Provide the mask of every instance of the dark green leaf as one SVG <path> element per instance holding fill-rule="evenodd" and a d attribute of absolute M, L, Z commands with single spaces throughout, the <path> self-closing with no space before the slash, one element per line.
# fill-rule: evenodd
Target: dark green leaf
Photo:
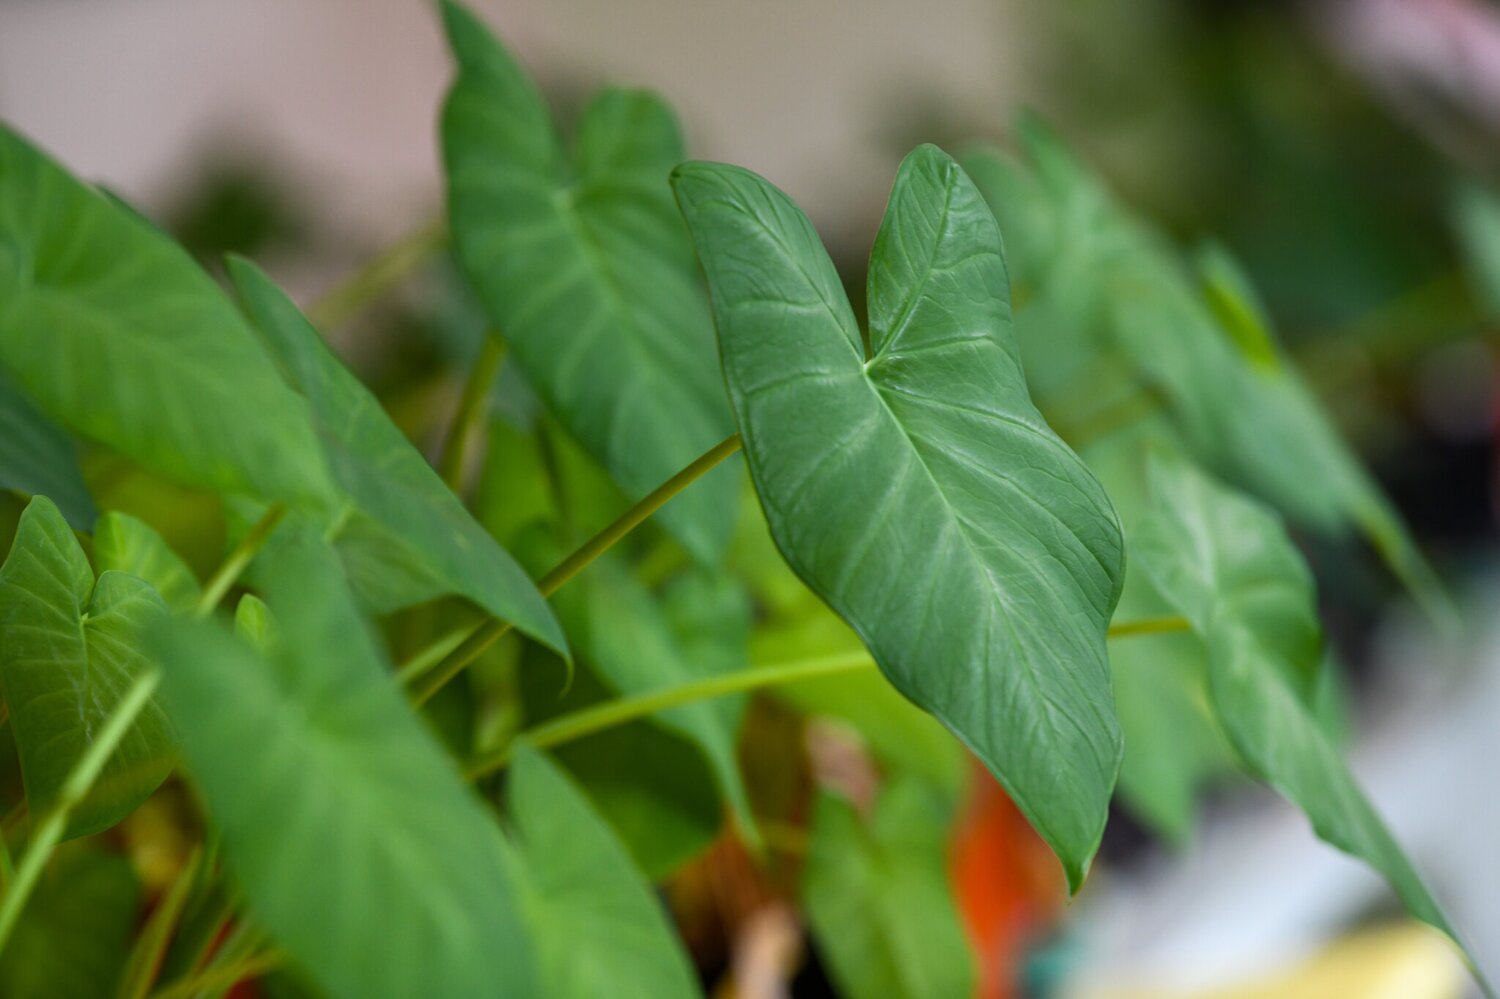
<path fill-rule="evenodd" d="M 1186 617 L 1208 646 L 1211 702 L 1231 741 L 1248 768 L 1305 811 L 1320 838 L 1371 865 L 1386 878 L 1412 915 L 1457 938 L 1423 883 L 1364 796 L 1312 710 L 1321 653 L 1310 575 L 1274 513 L 1218 484 L 1180 458 L 1164 453 L 1153 454 L 1149 475 L 1154 497 L 1152 510 L 1132 539 L 1132 551 L 1170 604 Z"/>
<path fill-rule="evenodd" d="M 265 658 L 211 624 L 177 621 L 159 635 L 166 698 L 182 732 L 185 754 L 223 838 L 225 855 L 257 921 L 331 994 L 338 997 L 535 996 L 533 959 L 522 928 L 517 876 L 499 831 L 392 684 L 385 659 L 354 607 L 332 554 L 299 536 L 267 554 L 267 591 L 281 634 Z"/>
<path fill-rule="evenodd" d="M 1109 500 L 1082 463 L 1048 428 L 1030 402 L 1011 338 L 1006 276 L 998 230 L 978 192 L 951 160 L 934 147 L 921 147 L 904 162 L 872 255 L 869 293 L 871 358 L 864 357 L 859 331 L 835 271 L 809 222 L 786 196 L 747 170 L 712 164 L 687 164 L 676 173 L 676 189 L 710 282 L 726 374 L 753 477 L 776 543 L 798 574 L 854 627 L 896 688 L 943 721 L 984 760 L 1063 861 L 1072 886 L 1079 886 L 1101 835 L 1122 749 L 1111 700 L 1104 636 L 1121 582 L 1124 551 Z"/>
<path fill-rule="evenodd" d="M 701 995 L 693 969 L 660 904 L 623 847 L 556 764 L 523 743 L 518 746 L 509 771 L 506 799 L 531 901 L 527 914 L 538 949 L 544 993 L 550 999 L 590 999 L 600 996 L 672 999 Z"/>
<path fill-rule="evenodd" d="M 566 641 L 543 597 L 510 555 L 480 526 L 385 413 L 378 401 L 330 352 L 320 336 L 285 295 L 248 261 L 232 258 L 228 268 L 249 313 L 295 387 L 309 403 L 328 464 L 350 507 L 337 539 L 338 550 L 360 595 L 384 612 L 452 593 L 468 598 L 489 613 L 566 655 Z"/>
<path fill-rule="evenodd" d="M 573 582 L 554 599 L 579 655 L 589 661 L 601 679 L 619 694 L 636 694 L 745 668 L 749 611 L 734 585 L 723 577 L 695 576 L 669 601 L 661 601 L 615 559 L 605 558 L 591 565 L 588 575 Z M 681 706 L 654 716 L 653 722 L 692 741 L 702 753 L 746 837 L 757 841 L 758 837 L 735 750 L 745 699 L 740 696 L 717 698 Z"/>
<path fill-rule="evenodd" d="M 811 846 L 803 878 L 803 899 L 815 940 L 841 992 L 850 999 L 951 999 L 975 994 L 975 962 L 959 922 L 947 875 L 947 831 L 950 818 L 941 800 L 915 781 L 901 779 L 884 790 L 868 823 L 844 800 L 824 792 L 814 806 Z"/>
<path fill-rule="evenodd" d="M 75 529 L 86 530 L 96 516 L 93 500 L 79 470 L 74 442 L 31 403 L 9 377 L 0 370 L 0 487 L 29 495 L 45 495 L 52 499 Z"/>
<path fill-rule="evenodd" d="M 126 962 L 130 937 L 137 920 L 140 891 L 128 859 L 81 843 L 61 850 L 40 879 L 0 958 L 0 994 L 9 999 L 97 999 L 111 994 Z"/>
<path fill-rule="evenodd" d="M 95 526 L 93 548 L 96 567 L 101 572 L 113 570 L 136 576 L 151 584 L 169 607 L 179 612 L 190 608 L 200 596 L 201 587 L 194 573 L 155 530 L 139 519 L 120 512 L 110 512 L 100 518 Z"/>
<path fill-rule="evenodd" d="M 134 214 L 75 179 L 12 132 L 0 127 L 0 364 L 47 415 L 85 437 L 95 439 L 168 478 L 204 488 L 322 506 L 330 500 L 329 484 L 304 405 L 282 382 L 242 318 L 209 277 L 179 247 Z"/>
<path fill-rule="evenodd" d="M 84 552 L 54 503 L 40 496 L 26 507 L 10 554 L 0 572 L 0 679 L 19 751 L 31 814 L 46 815 L 66 778 L 122 696 L 152 664 L 141 644 L 143 630 L 163 617 L 163 602 L 147 582 L 122 572 L 106 571 L 96 581 Z M 67 836 L 80 836 L 107 829 L 129 813 L 165 779 L 174 762 L 172 727 L 154 701 L 140 713 L 83 802 L 71 810 Z"/>
<path fill-rule="evenodd" d="M 649 878 L 662 880 L 707 848 L 723 827 L 723 812 L 717 783 L 703 753 L 689 739 L 648 720 L 610 728 L 556 748 L 552 755 L 580 785 L 595 810 L 605 819 Z M 594 673 L 585 656 L 565 694 L 558 693 L 563 671 L 548 653 L 549 664 L 532 657 L 522 661 L 521 682 L 528 727 L 597 704 L 616 695 Z"/>
<path fill-rule="evenodd" d="M 710 320 L 685 234 L 667 186 L 668 172 L 683 156 L 675 117 L 656 97 L 637 91 L 606 90 L 583 111 L 569 159 L 534 84 L 472 14 L 458 4 L 444 3 L 444 17 L 460 71 L 444 108 L 442 134 L 449 189 L 449 207 L 458 255 L 492 318 L 545 405 L 606 468 L 633 499 L 641 497 L 728 435 L 732 429 L 714 352 Z M 735 493 L 734 473 L 727 468 L 713 471 L 659 513 L 660 522 L 704 562 L 718 559 L 731 531 Z"/>

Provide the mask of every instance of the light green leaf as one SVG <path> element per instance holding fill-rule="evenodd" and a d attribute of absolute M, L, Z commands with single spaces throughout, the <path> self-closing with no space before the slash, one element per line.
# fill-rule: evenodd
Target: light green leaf
<path fill-rule="evenodd" d="M 803 877 L 803 900 L 815 942 L 841 992 L 850 999 L 947 999 L 975 994 L 975 961 L 958 920 L 956 906 L 949 886 L 946 860 L 949 815 L 941 800 L 916 781 L 899 779 L 884 790 L 868 823 L 847 802 L 828 793 L 820 794 L 814 806 L 811 845 Z"/>
<path fill-rule="evenodd" d="M 24 511 L 12 549 L 0 573 L 0 682 L 10 713 L 32 815 L 45 816 L 73 767 L 120 700 L 152 663 L 141 644 L 143 631 L 164 616 L 163 602 L 147 582 L 122 572 L 106 571 L 96 580 L 82 548 L 54 503 L 39 496 Z M 131 811 L 163 781 L 175 762 L 171 725 L 154 701 L 141 712 L 103 769 L 90 794 L 70 812 L 67 836 L 76 837 L 108 829 Z"/>
<path fill-rule="evenodd" d="M 111 994 L 126 962 L 130 938 L 139 914 L 139 887 L 127 858 L 80 843 L 60 850 L 41 877 L 0 958 L 0 994 L 9 999 L 98 999 Z"/>
<path fill-rule="evenodd" d="M 798 574 L 854 628 L 896 688 L 944 722 L 984 760 L 1062 861 L 1076 890 L 1099 843 L 1121 754 L 1105 652 L 1105 630 L 1120 588 L 1124 554 L 1116 518 L 1100 486 L 1031 406 L 1011 336 L 1006 274 L 995 220 L 966 176 L 936 147 L 920 147 L 902 166 L 870 261 L 870 358 L 833 267 L 807 219 L 786 196 L 747 170 L 692 163 L 678 169 L 675 186 L 710 282 L 725 369 L 756 488 L 778 547 Z"/>
<path fill-rule="evenodd" d="M 235 635 L 260 654 L 268 654 L 278 638 L 275 621 L 268 606 L 258 597 L 253 594 L 245 594 L 240 599 L 236 607 L 234 622 Z"/>
<path fill-rule="evenodd" d="M 329 468 L 351 507 L 338 535 L 337 549 L 356 588 L 378 611 L 385 612 L 451 593 L 468 598 L 486 611 L 566 656 L 566 641 L 544 598 L 510 555 L 478 524 L 406 437 L 392 423 L 373 395 L 331 354 L 323 340 L 292 303 L 262 272 L 243 259 L 230 259 L 229 269 L 247 310 L 292 383 L 310 405 Z"/>
<path fill-rule="evenodd" d="M 506 51 L 465 7 L 445 2 L 443 16 L 460 71 L 444 108 L 441 136 L 449 186 L 449 211 L 458 255 L 489 313 L 545 405 L 635 500 L 724 439 L 732 429 L 713 345 L 710 320 L 686 236 L 667 187 L 668 173 L 684 154 L 673 113 L 651 94 L 607 89 L 583 110 L 570 157 L 565 154 L 538 90 Z M 661 523 L 701 560 L 712 563 L 722 553 L 734 521 L 735 473 L 724 467 L 708 474 L 658 514 Z"/>
<path fill-rule="evenodd" d="M 1304 811 L 1321 839 L 1371 865 L 1386 878 L 1413 916 L 1458 939 L 1425 886 L 1355 782 L 1312 710 L 1321 653 L 1311 577 L 1274 513 L 1212 481 L 1181 458 L 1162 453 L 1152 455 L 1149 477 L 1154 495 L 1152 511 L 1132 538 L 1132 551 L 1168 602 L 1192 624 L 1208 647 L 1211 703 L 1244 764 Z"/>
<path fill-rule="evenodd" d="M 331 552 L 296 536 L 267 554 L 266 590 L 282 636 L 264 658 L 214 624 L 178 620 L 158 632 L 166 699 L 182 733 L 185 755 L 223 839 L 225 858 L 242 886 L 255 920 L 332 996 L 365 999 L 414 996 L 536 996 L 532 956 L 523 929 L 517 877 L 498 829 L 392 684 L 388 665 L 354 606 Z"/>
<path fill-rule="evenodd" d="M 191 607 L 201 594 L 201 587 L 192 570 L 152 527 L 131 515 L 112 511 L 100 517 L 94 529 L 93 551 L 96 566 L 100 572 L 114 570 L 136 576 L 151 584 L 169 607 L 179 612 Z"/>
<path fill-rule="evenodd" d="M 85 531 L 97 515 L 95 507 L 78 465 L 75 445 L 70 437 L 36 409 L 10 378 L 0 371 L 0 487 L 29 495 L 45 495 L 52 499 L 74 527 Z"/>
<path fill-rule="evenodd" d="M 304 405 L 282 382 L 238 312 L 187 253 L 133 213 L 75 179 L 11 131 L 0 127 L 0 365 L 41 409 L 60 424 L 107 445 L 149 469 L 189 485 L 318 507 L 330 500 L 329 484 Z"/>
<path fill-rule="evenodd" d="M 623 847 L 556 764 L 524 743 L 518 745 L 509 770 L 506 797 L 530 900 L 528 916 L 538 950 L 544 994 L 551 999 L 592 999 L 599 996 L 668 999 L 701 995 L 693 969 L 661 906 Z"/>

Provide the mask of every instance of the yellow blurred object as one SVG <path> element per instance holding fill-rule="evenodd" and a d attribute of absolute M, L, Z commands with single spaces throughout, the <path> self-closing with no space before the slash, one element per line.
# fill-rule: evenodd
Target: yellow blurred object
<path fill-rule="evenodd" d="M 1418 923 L 1402 923 L 1368 929 L 1346 936 L 1305 961 L 1256 981 L 1202 991 L 1151 990 L 1103 991 L 1089 993 L 1088 999 L 1458 999 L 1463 995 L 1468 976 L 1461 959 L 1447 940 L 1430 928 Z"/>

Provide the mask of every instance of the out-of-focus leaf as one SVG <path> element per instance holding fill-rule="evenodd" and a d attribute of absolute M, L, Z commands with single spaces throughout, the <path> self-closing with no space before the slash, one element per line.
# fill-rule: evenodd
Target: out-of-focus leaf
<path fill-rule="evenodd" d="M 583 789 L 594 809 L 609 823 L 649 879 L 660 881 L 707 848 L 723 827 L 723 812 L 717 783 L 704 755 L 689 739 L 648 720 L 610 728 L 556 748 L 553 755 Z M 559 715 L 581 710 L 614 696 L 583 658 L 565 695 L 559 695 L 562 668 L 549 669 L 535 657 L 522 661 L 521 682 L 528 726 L 535 726 Z"/>
<path fill-rule="evenodd" d="M 240 599 L 236 607 L 234 619 L 234 629 L 237 636 L 254 650 L 262 654 L 268 654 L 277 638 L 276 624 L 268 606 L 258 597 L 253 594 L 245 594 Z"/>
<path fill-rule="evenodd" d="M 836 719 L 853 728 L 882 766 L 894 772 L 918 776 L 954 802 L 960 800 L 967 777 L 967 756 L 958 740 L 933 717 L 902 696 L 874 669 L 809 679 L 777 686 L 768 692 L 809 716 Z M 804 598 L 800 606 L 757 628 L 752 641 L 752 661 L 765 665 L 861 652 L 863 648 L 856 634 L 821 601 L 796 580 Z"/>
<path fill-rule="evenodd" d="M 1199 793 L 1206 785 L 1239 773 L 1238 761 L 1221 728 L 1208 697 L 1208 654 L 1201 639 L 1192 634 L 1164 633 L 1111 642 L 1109 649 L 1116 705 L 1126 747 L 1119 780 L 1120 796 L 1132 813 L 1172 843 L 1181 846 L 1189 840 L 1195 823 Z M 1139 524 L 1151 509 L 1144 456 L 1151 448 L 1180 448 L 1171 426 L 1153 418 L 1103 437 L 1084 449 L 1082 454 L 1103 483 L 1121 517 L 1130 550 Z M 1140 560 L 1133 557 L 1127 561 L 1126 581 L 1116 613 L 1116 621 L 1130 621 L 1166 617 L 1175 613 L 1142 570 Z"/>
<path fill-rule="evenodd" d="M 476 500 L 476 515 L 487 531 L 503 545 L 509 544 L 529 525 L 551 519 L 554 499 L 550 489 L 546 467 L 537 434 L 522 432 L 503 419 L 491 419 L 486 458 Z"/>
<path fill-rule="evenodd" d="M 99 519 L 94 529 L 93 549 L 96 567 L 101 572 L 113 570 L 139 577 L 152 585 L 168 607 L 180 612 L 192 606 L 201 593 L 201 586 L 190 568 L 153 528 L 135 517 L 119 512 L 109 512 Z"/>
<path fill-rule="evenodd" d="M 444 3 L 444 17 L 459 71 L 443 112 L 442 143 L 448 179 L 450 214 L 458 255 L 492 318 L 545 405 L 635 500 L 646 494 L 732 432 L 714 349 L 710 319 L 686 237 L 667 186 L 668 171 L 684 157 L 675 117 L 657 98 L 639 91 L 606 90 L 582 112 L 570 157 L 565 152 L 541 97 L 519 66 L 471 13 L 455 3 Z M 729 466 L 711 472 L 657 514 L 663 525 L 704 562 L 716 561 L 728 540 L 734 517 L 735 475 Z"/>
<path fill-rule="evenodd" d="M 1450 214 L 1457 233 L 1466 266 L 1473 284 L 1491 315 L 1500 315 L 1500 197 L 1490 188 L 1472 180 L 1457 187 L 1452 199 Z"/>
<path fill-rule="evenodd" d="M 0 365 L 46 414 L 81 435 L 97 440 L 164 476 L 195 486 L 323 507 L 331 500 L 329 483 L 303 401 L 286 387 L 236 309 L 189 256 L 154 227 L 71 176 L 14 133 L 0 127 Z"/>
<path fill-rule="evenodd" d="M 130 937 L 138 916 L 139 886 L 128 861 L 121 855 L 80 844 L 62 849 L 44 872 L 13 931 L 0 960 L 0 994 L 9 999 L 98 999 L 111 994 L 126 962 Z"/>
<path fill-rule="evenodd" d="M 975 962 L 962 930 L 948 880 L 946 860 L 949 814 L 942 801 L 914 780 L 899 780 L 883 790 L 872 818 L 866 821 L 843 799 L 824 792 L 814 806 L 811 844 L 803 877 L 803 899 L 815 941 L 841 991 L 848 999 L 949 999 L 975 993 Z"/>
<path fill-rule="evenodd" d="M 694 971 L 660 904 L 634 866 L 628 853 L 557 765 L 523 743 L 517 747 L 509 771 L 506 796 L 529 899 L 527 914 L 539 956 L 543 993 L 551 999 L 590 999 L 604 995 L 648 999 L 701 996 Z"/>
<path fill-rule="evenodd" d="M 52 499 L 75 529 L 86 530 L 96 516 L 95 504 L 80 473 L 74 441 L 31 403 L 10 378 L 0 371 L 0 487 L 28 495 L 44 495 Z"/>
<path fill-rule="evenodd" d="M 729 580 L 704 573 L 686 585 L 701 592 L 679 592 L 670 604 L 659 599 L 615 559 L 607 557 L 594 562 L 587 575 L 571 583 L 553 599 L 578 654 L 592 664 L 599 677 L 619 694 L 642 693 L 685 682 L 746 668 L 748 609 Z M 745 701 L 743 696 L 715 698 L 677 707 L 654 716 L 653 722 L 688 739 L 700 749 L 744 834 L 752 840 L 759 839 L 735 751 Z"/>
<path fill-rule="evenodd" d="M 0 682 L 11 717 L 32 815 L 46 815 L 68 776 L 118 702 L 152 663 L 141 643 L 144 630 L 164 615 L 163 602 L 147 582 L 122 572 L 106 571 L 96 580 L 84 552 L 54 503 L 40 496 L 26 507 L 10 554 L 0 572 Z M 142 710 L 101 772 L 88 796 L 70 811 L 67 836 L 76 837 L 104 830 L 123 818 L 160 784 L 175 763 L 171 725 L 154 701 Z"/>
<path fill-rule="evenodd" d="M 167 702 L 182 731 L 185 755 L 223 838 L 225 856 L 257 921 L 330 995 L 362 999 L 419 995 L 536 996 L 533 956 L 524 932 L 517 876 L 498 829 L 390 682 L 387 663 L 353 604 L 332 554 L 307 538 L 295 537 L 267 553 L 266 589 L 281 635 L 264 658 L 212 623 L 174 621 L 157 635 Z"/>
<path fill-rule="evenodd" d="M 954 730 L 987 764 L 1062 861 L 1074 889 L 1080 884 L 1101 836 L 1122 750 L 1110 692 L 1104 638 L 1123 572 L 1123 547 L 1113 509 L 1087 468 L 1045 424 L 1030 401 L 1011 337 L 1007 282 L 998 229 L 982 198 L 954 162 L 933 146 L 914 151 L 902 166 L 870 261 L 870 358 L 833 267 L 807 219 L 785 195 L 749 171 L 715 164 L 686 164 L 675 173 L 676 190 L 709 278 L 727 379 L 756 486 L 776 543 L 798 574 L 856 630 L 895 687 Z"/>
<path fill-rule="evenodd" d="M 1002 154 L 979 150 L 966 160 L 992 181 L 983 192 L 993 199 L 1029 198 L 1027 207 L 991 201 L 1001 219 L 1025 219 L 1050 205 L 1051 230 L 1034 220 L 1013 223 L 1023 234 L 1012 251 L 1050 255 L 1050 259 L 1016 262 L 1015 267 L 1037 275 L 1037 288 L 1018 320 L 1028 376 L 1044 400 L 1106 398 L 1111 391 L 1149 391 L 1164 401 L 1195 457 L 1278 506 L 1295 519 L 1325 533 L 1339 534 L 1356 527 L 1368 537 L 1404 584 L 1439 623 L 1450 623 L 1453 615 L 1442 588 L 1396 514 L 1284 357 L 1247 276 L 1224 250 L 1213 247 L 1199 257 L 1199 282 L 1184 264 L 1177 250 L 1162 236 L 1115 202 L 1109 191 L 1040 123 L 1029 119 L 1018 129 L 1034 180 L 1030 186 L 1014 178 L 993 182 L 1021 168 Z M 1026 237 L 1029 231 L 1051 232 L 1050 240 Z"/>
<path fill-rule="evenodd" d="M 228 267 L 250 316 L 278 358 L 293 386 L 305 396 L 317 425 L 321 444 L 336 482 L 346 496 L 350 511 L 338 535 L 337 549 L 361 595 L 382 612 L 449 594 L 457 594 L 565 655 L 567 642 L 543 597 L 510 555 L 480 526 L 401 432 L 392 424 L 373 395 L 330 352 L 320 336 L 285 295 L 250 262 L 233 258 Z"/>
<path fill-rule="evenodd" d="M 1311 709 L 1321 652 L 1311 577 L 1274 513 L 1212 481 L 1182 458 L 1163 452 L 1152 455 L 1149 477 L 1154 497 L 1152 510 L 1132 539 L 1132 550 L 1165 599 L 1191 623 L 1208 647 L 1211 704 L 1245 765 L 1304 811 L 1321 839 L 1369 864 L 1385 877 L 1412 915 L 1458 940 L 1432 896 L 1357 785 Z"/>

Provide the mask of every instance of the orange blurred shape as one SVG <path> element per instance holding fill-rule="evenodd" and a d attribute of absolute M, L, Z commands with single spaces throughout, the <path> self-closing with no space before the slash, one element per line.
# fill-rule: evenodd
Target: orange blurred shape
<path fill-rule="evenodd" d="M 963 922 L 977 956 L 980 970 L 978 996 L 982 999 L 1012 999 L 1019 995 L 1019 973 L 1027 945 L 1054 924 L 1067 894 L 1061 871 L 1053 855 L 988 771 L 975 761 L 969 800 L 955 832 L 949 870 Z"/>

